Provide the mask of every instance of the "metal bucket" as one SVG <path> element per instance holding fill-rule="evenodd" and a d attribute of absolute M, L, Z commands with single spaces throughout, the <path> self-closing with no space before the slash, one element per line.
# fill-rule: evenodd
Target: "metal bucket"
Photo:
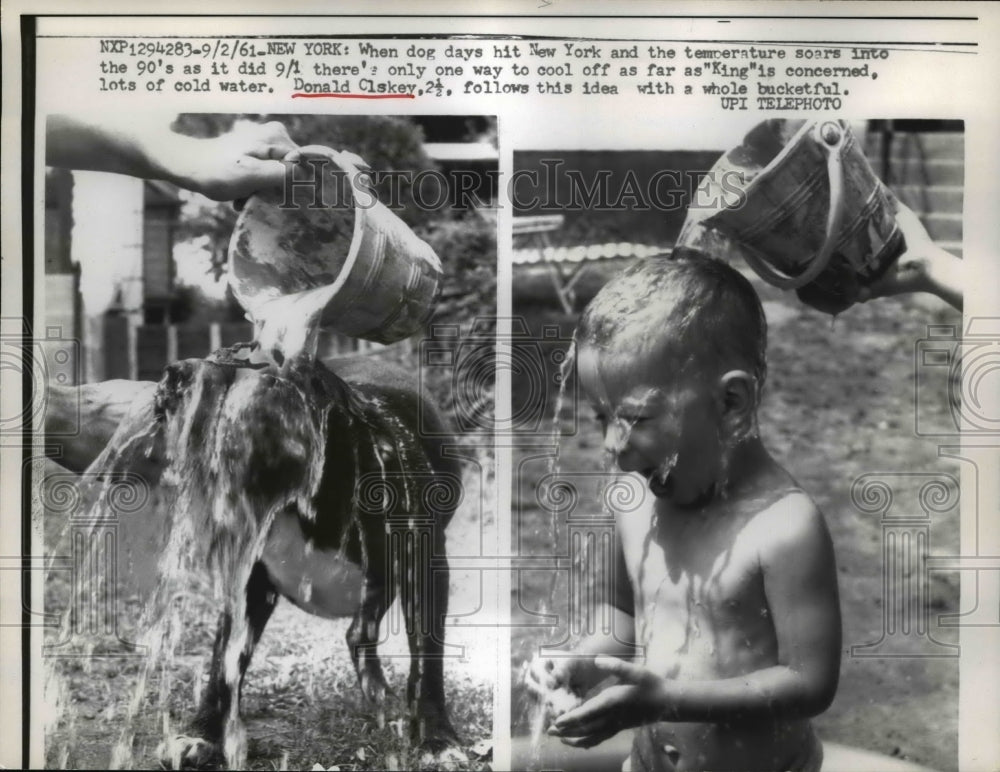
<path fill-rule="evenodd" d="M 805 301 L 830 312 L 840 311 L 853 303 L 859 287 L 878 279 L 905 248 L 903 235 L 895 219 L 895 198 L 874 174 L 847 122 L 833 120 L 801 122 L 767 121 L 749 133 L 742 144 L 722 157 L 709 174 L 707 187 L 718 186 L 725 174 L 725 194 L 715 197 L 720 203 L 707 211 L 691 212 L 677 243 L 718 253 L 720 242 L 741 255 L 764 280 L 779 288 L 798 290 Z M 743 194 L 733 197 L 734 186 Z"/>
<path fill-rule="evenodd" d="M 439 292 L 442 274 L 441 263 L 434 251 L 376 197 L 358 166 L 362 161 L 354 155 L 311 145 L 294 152 L 285 191 L 265 191 L 249 198 L 237 221 L 229 247 L 231 285 L 237 299 L 254 322 L 275 324 L 273 318 L 280 315 L 284 326 L 295 322 L 294 316 L 318 315 L 318 324 L 350 336 L 388 344 L 416 333 L 429 319 Z"/>

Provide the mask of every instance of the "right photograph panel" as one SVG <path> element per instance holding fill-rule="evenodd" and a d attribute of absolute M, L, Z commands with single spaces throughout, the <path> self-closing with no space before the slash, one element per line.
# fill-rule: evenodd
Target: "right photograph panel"
<path fill-rule="evenodd" d="M 806 121 L 777 118 L 741 127 L 723 141 L 719 130 L 664 132 L 661 148 L 515 150 L 512 181 L 514 334 L 540 349 L 535 368 L 513 368 L 512 407 L 539 431 L 514 451 L 512 471 L 512 762 L 515 769 L 630 769 L 957 770 L 959 669 L 958 629 L 989 611 L 959 597 L 959 524 L 960 432 L 986 431 L 972 370 L 989 367 L 974 342 L 994 340 L 998 330 L 962 328 L 963 121 L 879 118 L 854 122 L 832 115 Z"/>

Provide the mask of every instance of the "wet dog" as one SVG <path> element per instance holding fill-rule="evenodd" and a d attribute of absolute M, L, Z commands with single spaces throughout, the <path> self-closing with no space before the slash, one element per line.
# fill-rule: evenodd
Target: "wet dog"
<path fill-rule="evenodd" d="M 448 435 L 440 415 L 399 370 L 369 358 L 338 360 L 330 369 L 312 360 L 281 369 L 254 365 L 227 351 L 203 360 L 189 360 L 171 365 L 149 401 L 123 422 L 108 447 L 153 421 L 157 427 L 155 456 L 163 456 L 168 486 L 179 491 L 172 518 L 187 511 L 225 599 L 219 617 L 207 685 L 186 732 L 162 744 L 162 761 L 175 767 L 238 766 L 245 758 L 245 734 L 238 714 L 242 682 L 256 645 L 280 596 L 323 617 L 353 616 L 346 640 L 363 694 L 372 704 L 381 705 L 387 687 L 376 651 L 380 621 L 397 595 L 401 602 L 412 659 L 407 688 L 412 741 L 433 752 L 458 744 L 445 707 L 442 659 L 449 576 L 444 531 L 461 496 L 461 469 L 444 451 Z M 124 461 L 111 451 L 97 465 L 120 468 Z"/>

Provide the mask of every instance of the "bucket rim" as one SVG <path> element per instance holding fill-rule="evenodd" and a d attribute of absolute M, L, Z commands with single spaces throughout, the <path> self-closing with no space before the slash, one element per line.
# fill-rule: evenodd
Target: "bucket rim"
<path fill-rule="evenodd" d="M 836 123 L 845 134 L 845 146 L 854 138 L 847 121 L 842 119 L 806 120 L 781 149 L 754 177 L 743 189 L 744 200 L 769 181 L 770 173 L 786 159 L 794 151 L 804 135 L 815 131 L 817 127 L 830 123 Z M 718 212 L 731 211 L 740 208 L 741 203 L 723 206 Z M 760 182 L 763 178 L 764 182 Z"/>

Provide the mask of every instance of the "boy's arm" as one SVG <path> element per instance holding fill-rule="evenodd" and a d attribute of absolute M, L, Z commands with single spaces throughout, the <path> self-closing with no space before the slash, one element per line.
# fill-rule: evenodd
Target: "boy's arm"
<path fill-rule="evenodd" d="M 558 703 L 550 701 L 554 692 L 565 688 L 578 701 L 608 677 L 607 673 L 595 667 L 595 661 L 611 658 L 612 662 L 622 662 L 635 656 L 635 628 L 633 591 L 625 566 L 624 556 L 619 542 L 615 550 L 615 561 L 610 583 L 606 583 L 594 611 L 597 631 L 581 639 L 569 655 L 560 658 L 537 656 L 526 672 L 526 685 L 542 700 L 555 708 Z M 563 738 L 566 744 L 581 747 L 590 747 L 610 738 L 620 730 L 616 727 L 605 726 L 599 731 L 590 733 L 585 737 Z M 556 708 L 555 714 L 566 708 Z"/>
<path fill-rule="evenodd" d="M 600 600 L 595 610 L 598 632 L 583 639 L 573 652 L 583 656 L 598 656 L 603 655 L 626 658 L 632 658 L 635 643 L 634 596 L 619 538 L 614 551 L 614 562 L 612 573 L 599 596 Z M 606 620 L 610 625 L 605 631 L 604 624 Z"/>
<path fill-rule="evenodd" d="M 832 539 L 823 517 L 811 500 L 802 493 L 787 498 L 770 511 L 762 524 L 767 535 L 760 553 L 766 596 L 777 638 L 779 664 L 769 699 L 773 699 L 772 711 L 775 715 L 810 716 L 823 712 L 833 700 L 839 679 L 842 634 L 837 574 Z"/>
<path fill-rule="evenodd" d="M 630 659 L 634 655 L 635 639 L 634 598 L 631 583 L 626 570 L 623 554 L 620 545 L 615 551 L 615 561 L 610 586 L 606 585 L 601 596 L 601 601 L 595 609 L 598 632 L 583 639 L 575 649 L 574 653 L 583 656 L 599 656 L 603 655 Z M 604 624 L 606 620 L 609 624 L 605 631 Z"/>
<path fill-rule="evenodd" d="M 619 646 L 615 646 L 619 651 L 594 652 L 610 654 L 614 656 L 629 656 L 635 644 L 635 604 L 633 587 L 627 569 L 621 539 L 621 534 L 616 532 L 616 540 L 614 550 L 614 562 L 609 585 L 605 584 L 602 600 L 605 607 L 604 613 L 610 615 L 612 637 Z M 628 653 L 620 652 L 624 646 Z"/>
<path fill-rule="evenodd" d="M 772 718 L 804 718 L 823 712 L 833 699 L 839 675 L 841 625 L 832 542 L 821 515 L 809 501 L 797 495 L 783 501 L 757 523 L 763 544 L 760 554 L 766 596 L 778 643 L 778 664 L 734 678 L 698 681 L 682 681 L 664 678 L 643 667 L 619 660 L 601 657 L 594 664 L 604 674 L 616 675 L 628 685 L 611 687 L 555 721 L 550 733 L 569 738 L 605 735 L 612 726 L 621 729 L 658 720 L 700 722 L 746 721 L 756 716 Z"/>
<path fill-rule="evenodd" d="M 615 549 L 615 561 L 610 584 L 605 584 L 593 611 L 597 631 L 581 639 L 570 653 L 565 656 L 538 654 L 526 674 L 526 685 L 543 699 L 547 690 L 569 687 L 579 695 L 583 695 L 607 675 L 593 668 L 594 657 L 603 656 L 631 658 L 634 652 L 635 632 L 633 595 L 621 547 Z"/>

